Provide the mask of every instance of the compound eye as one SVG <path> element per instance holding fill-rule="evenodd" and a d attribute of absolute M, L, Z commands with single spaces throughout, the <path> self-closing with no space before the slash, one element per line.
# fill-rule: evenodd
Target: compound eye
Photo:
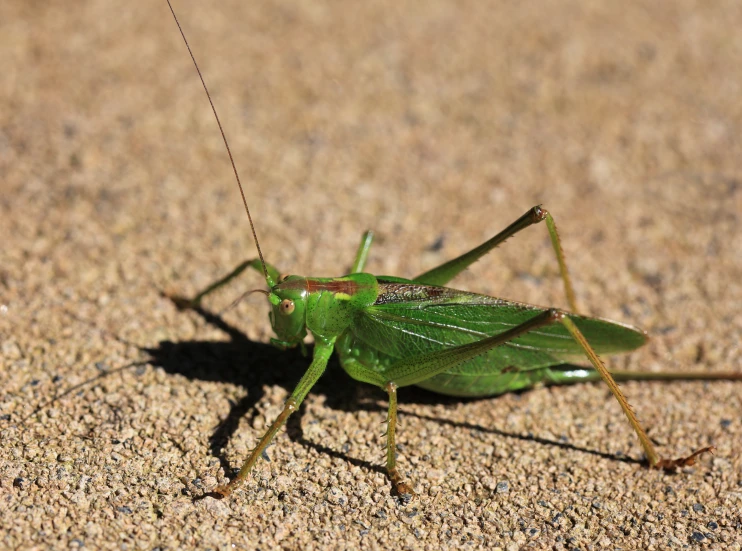
<path fill-rule="evenodd" d="M 295 309 L 295 304 L 293 300 L 287 299 L 283 299 L 280 304 L 280 312 L 285 315 L 289 315 L 293 313 Z"/>

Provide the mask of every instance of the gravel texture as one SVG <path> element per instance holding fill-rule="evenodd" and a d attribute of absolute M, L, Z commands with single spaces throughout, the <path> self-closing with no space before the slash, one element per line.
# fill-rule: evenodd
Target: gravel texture
<path fill-rule="evenodd" d="M 405 505 L 393 497 L 381 466 L 385 393 L 350 379 L 335 361 L 244 486 L 229 499 L 201 498 L 243 460 L 309 363 L 297 352 L 272 349 L 265 299 L 259 294 L 220 314 L 242 291 L 263 285 L 255 272 L 206 302 L 204 313 L 178 311 L 162 292 L 192 293 L 256 252 L 212 115 L 165 2 L 5 2 L 0 7 L 0 509 L 0 547 L 10 549 L 523 549 L 739 549 L 742 538 L 742 382 L 626 383 L 622 386 L 661 452 L 673 457 L 712 444 L 718 452 L 674 476 L 645 469 L 637 440 L 605 387 L 599 383 L 543 389 L 482 400 L 453 399 L 401 388 L 400 466 L 419 495 Z M 742 371 L 742 140 L 742 4 L 737 0 L 713 2 L 469 1 L 393 2 L 177 2 L 175 6 L 213 93 L 242 175 L 265 257 L 281 269 L 304 275 L 341 275 L 349 269 L 361 232 L 372 227 L 378 234 L 367 266 L 371 272 L 411 277 L 478 244 L 538 203 L 549 209 L 558 223 L 580 304 L 586 312 L 642 326 L 652 342 L 638 353 L 608 359 L 612 367 L 645 370 Z M 456 287 L 539 304 L 566 305 L 545 228 L 536 227 L 509 241 L 454 281 Z"/>

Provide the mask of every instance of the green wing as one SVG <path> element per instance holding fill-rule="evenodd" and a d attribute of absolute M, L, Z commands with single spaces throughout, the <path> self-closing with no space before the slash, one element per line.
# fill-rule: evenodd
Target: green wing
<path fill-rule="evenodd" d="M 347 354 L 371 369 L 382 372 L 399 360 L 476 341 L 508 330 L 529 320 L 545 310 L 540 307 L 452 289 L 425 285 L 393 278 L 379 278 L 379 296 L 373 305 L 357 313 L 351 326 L 339 341 L 341 362 Z M 584 352 L 561 324 L 554 324 L 531 332 L 423 382 L 418 385 L 442 393 L 467 396 L 492 395 L 528 387 L 540 382 L 556 382 L 549 379 L 553 366 L 584 358 Z M 570 315 L 572 319 L 599 355 L 630 351 L 641 346 L 647 341 L 645 333 L 630 326 L 601 319 Z"/>

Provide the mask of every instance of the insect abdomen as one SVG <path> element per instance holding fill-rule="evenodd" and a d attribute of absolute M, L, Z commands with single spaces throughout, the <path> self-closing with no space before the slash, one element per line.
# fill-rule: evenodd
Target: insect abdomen
<path fill-rule="evenodd" d="M 460 397 L 479 397 L 492 396 L 514 391 L 532 388 L 543 383 L 548 376 L 549 368 L 543 368 L 534 370 L 522 371 L 515 369 L 510 370 L 506 369 L 499 373 L 470 374 L 466 373 L 441 373 L 416 385 L 422 388 L 442 394 Z"/>

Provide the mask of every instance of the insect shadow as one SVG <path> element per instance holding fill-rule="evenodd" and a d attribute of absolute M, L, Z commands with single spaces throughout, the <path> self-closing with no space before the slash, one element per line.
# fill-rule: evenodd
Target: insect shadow
<path fill-rule="evenodd" d="M 225 473 L 232 473 L 235 469 L 222 450 L 234 435 L 242 417 L 254 418 L 257 404 L 263 399 L 265 386 L 280 385 L 289 393 L 305 369 L 309 360 L 296 349 L 280 350 L 269 344 L 252 341 L 241 331 L 217 314 L 198 306 L 189 308 L 211 325 L 223 331 L 230 337 L 230 341 L 163 341 L 155 348 L 143 348 L 151 357 L 150 362 L 170 373 L 180 374 L 190 379 L 237 384 L 246 389 L 246 395 L 231 405 L 229 412 L 214 430 L 210 438 L 210 453 L 219 460 Z M 312 393 L 324 396 L 327 407 L 339 411 L 349 412 L 363 410 L 386 414 L 386 407 L 372 396 L 375 389 L 348 377 L 334 356 L 328 365 L 326 374 L 313 388 Z M 418 414 L 401 408 L 401 413 L 453 427 L 493 434 L 502 437 L 586 453 L 615 461 L 640 464 L 640 460 L 577 446 L 564 441 L 545 438 L 529 434 L 520 434 L 470 423 L 454 421 Z M 325 455 L 337 458 L 359 467 L 383 474 L 387 471 L 380 465 L 350 456 L 346 453 L 307 439 L 304 434 L 301 421 L 306 407 L 303 403 L 296 415 L 289 418 L 285 431 L 291 440 Z M 455 405 L 467 401 L 491 400 L 493 398 L 465 399 L 445 396 L 414 387 L 405 388 L 404 403 L 409 404 L 434 405 Z"/>

